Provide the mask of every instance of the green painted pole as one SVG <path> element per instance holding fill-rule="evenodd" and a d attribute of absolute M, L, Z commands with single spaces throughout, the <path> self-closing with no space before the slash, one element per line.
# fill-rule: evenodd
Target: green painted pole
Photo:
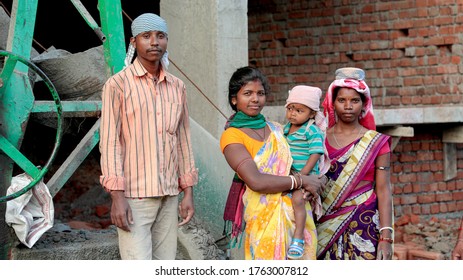
<path fill-rule="evenodd" d="M 98 0 L 98 6 L 99 7 L 102 30 L 106 38 L 106 39 L 103 43 L 104 49 L 104 53 L 107 69 L 107 78 L 123 69 L 126 49 L 124 34 L 124 29 L 122 15 L 121 0 Z"/>
<path fill-rule="evenodd" d="M 23 138 L 31 110 L 33 106 L 34 97 L 28 75 L 28 67 L 25 65 L 17 64 L 14 71 L 8 81 L 4 83 L 1 89 L 0 100 L 0 134 L 14 146 L 19 149 Z M 10 27 L 7 41 L 6 50 L 24 57 L 29 58 L 31 53 L 38 0 L 14 0 L 12 4 L 12 13 L 10 21 Z M 8 259 L 12 241 L 10 230 L 5 221 L 6 203 L 0 203 L 0 259 Z M 3 153 L 0 153 L 0 196 L 4 196 L 11 183 L 11 179 L 13 170 L 13 161 Z"/>

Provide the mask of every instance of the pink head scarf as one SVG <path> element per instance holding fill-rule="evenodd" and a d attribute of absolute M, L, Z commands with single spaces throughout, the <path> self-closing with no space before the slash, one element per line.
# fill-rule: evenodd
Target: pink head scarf
<path fill-rule="evenodd" d="M 328 120 L 328 128 L 334 126 L 337 121 L 337 117 L 333 105 L 333 93 L 336 88 L 343 87 L 350 88 L 356 90 L 357 92 L 365 97 L 365 102 L 363 105 L 362 113 L 359 117 L 359 123 L 366 128 L 372 130 L 376 130 L 376 126 L 374 118 L 372 102 L 369 87 L 364 81 L 365 75 L 364 70 L 357 68 L 341 68 L 336 71 L 336 79 L 330 84 L 323 102 L 324 112 L 325 115 Z"/>

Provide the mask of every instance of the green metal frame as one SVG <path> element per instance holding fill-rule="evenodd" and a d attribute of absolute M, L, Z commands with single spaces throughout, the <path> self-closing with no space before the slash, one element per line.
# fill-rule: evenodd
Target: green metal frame
<path fill-rule="evenodd" d="M 19 191 L 7 196 L 0 197 L 0 202 L 4 202 L 16 198 L 25 193 L 41 180 L 48 171 L 57 153 L 61 142 L 62 132 L 62 125 L 63 121 L 62 110 L 60 99 L 53 84 L 49 79 L 37 66 L 26 59 L 25 58 L 6 51 L 0 51 L 0 56 L 4 56 L 6 58 L 5 71 L 0 72 L 0 78 L 5 81 L 4 85 L 8 85 L 13 73 L 10 69 L 16 68 L 18 61 L 32 69 L 36 74 L 40 76 L 47 86 L 51 93 L 57 114 L 57 125 L 56 130 L 57 130 L 54 147 L 48 160 L 43 168 L 38 168 L 34 165 L 13 145 L 4 137 L 0 133 L 0 149 L 7 155 L 33 179 L 29 184 Z M 29 112 L 24 112 L 20 111 L 19 113 L 31 113 Z"/>
<path fill-rule="evenodd" d="M 12 12 L 6 50 L 10 55 L 2 70 L 0 78 L 0 196 L 4 196 L 11 182 L 14 162 L 18 164 L 24 171 L 36 178 L 43 177 L 48 168 L 39 169 L 27 160 L 19 151 L 31 113 L 47 113 L 53 111 L 57 106 L 58 118 L 62 118 L 65 113 L 99 112 L 101 108 L 101 101 L 62 101 L 59 105 L 54 96 L 54 101 L 35 101 L 28 73 L 29 68 L 37 69 L 29 62 L 32 45 L 38 4 L 38 0 L 13 0 Z M 76 0 L 70 0 L 88 24 L 97 35 L 103 43 L 106 66 L 106 76 L 108 77 L 120 71 L 123 67 L 126 47 L 125 43 L 121 4 L 120 0 L 98 0 L 102 29 L 97 25 L 80 1 Z M 58 192 L 99 141 L 99 118 L 90 130 L 61 167 L 46 184 L 50 188 L 50 192 L 53 196 Z M 4 221 L 5 203 L 0 203 L 0 259 L 7 259 L 11 241 L 9 230 Z M 0 202 L 15 198 L 13 197 L 2 197 Z M 49 160 L 50 165 L 54 157 L 55 150 Z M 14 195 L 16 197 L 24 193 L 22 192 Z M 61 138 L 57 139 L 58 147 Z"/>
<path fill-rule="evenodd" d="M 101 22 L 103 33 L 106 34 L 106 39 L 103 43 L 105 60 L 106 60 L 107 72 L 108 77 L 118 72 L 123 69 L 126 49 L 122 16 L 122 9 L 120 0 L 99 0 L 98 5 L 100 13 Z"/>
<path fill-rule="evenodd" d="M 6 63 L 3 78 L 8 77 L 7 81 L 2 82 L 3 85 L 0 92 L 0 133 L 11 145 L 17 149 L 21 146 L 22 140 L 24 136 L 24 130 L 27 124 L 34 99 L 32 94 L 32 90 L 27 71 L 27 66 L 22 64 L 12 64 Z M 29 58 L 31 53 L 34 29 L 38 0 L 20 1 L 22 0 L 14 0 L 11 7 L 13 7 L 10 22 L 10 26 L 7 43 L 7 50 L 19 56 Z M 5 222 L 4 214 L 6 210 L 6 203 L 0 203 L 0 259 L 7 259 L 12 240 L 9 234 L 9 229 Z M 5 195 L 8 187 L 10 186 L 13 170 L 13 160 L 4 153 L 0 153 L 0 191 L 0 195 Z"/>
<path fill-rule="evenodd" d="M 99 0 L 98 4 L 98 8 L 100 12 L 101 25 L 104 36 L 103 45 L 106 64 L 106 76 L 109 77 L 114 74 L 123 69 L 125 54 L 125 44 L 124 31 L 122 17 L 122 10 L 120 0 Z M 52 195 L 56 194 L 69 179 L 75 171 L 99 142 L 99 119 L 97 121 L 67 159 L 55 173 L 51 179 L 46 183 L 49 188 Z M 90 101 L 86 102 L 80 101 L 63 101 L 64 112 L 90 111 L 93 107 L 96 113 L 101 110 L 101 102 L 97 101 Z M 92 20 L 87 18 L 86 21 L 92 29 L 96 28 Z M 34 110 L 39 108 L 39 104 L 35 104 Z M 41 108 L 44 108 L 45 104 L 40 104 Z M 81 12 L 84 16 L 87 13 Z"/>

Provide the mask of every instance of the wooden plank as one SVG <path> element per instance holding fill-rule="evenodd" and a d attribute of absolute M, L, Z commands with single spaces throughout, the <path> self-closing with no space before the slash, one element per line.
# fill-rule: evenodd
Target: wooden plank
<path fill-rule="evenodd" d="M 451 180 L 457 177 L 457 157 L 456 144 L 450 143 L 444 143 L 443 152 L 444 150 L 444 180 L 447 181 Z"/>
<path fill-rule="evenodd" d="M 100 119 L 98 119 L 91 129 L 87 133 L 65 161 L 46 184 L 50 191 L 51 196 L 54 197 L 73 174 L 75 171 L 85 159 L 99 141 L 99 133 Z"/>

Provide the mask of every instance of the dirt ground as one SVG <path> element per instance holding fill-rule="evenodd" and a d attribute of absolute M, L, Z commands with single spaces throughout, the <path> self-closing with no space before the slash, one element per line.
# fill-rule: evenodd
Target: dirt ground
<path fill-rule="evenodd" d="M 98 160 L 94 156 L 88 158 L 86 164 L 87 168 L 80 170 L 63 190 L 55 198 L 55 208 L 56 218 L 76 228 L 106 230 L 111 227 L 109 213 L 110 201 L 108 196 L 95 181 L 99 175 Z M 442 259 L 450 259 L 450 255 L 456 241 L 460 220 L 431 217 L 427 219 L 421 218 L 415 215 L 408 215 L 396 218 L 395 223 L 395 240 L 397 244 L 420 248 L 426 251 L 439 253 Z M 223 242 L 217 245 L 223 249 L 227 246 Z"/>
<path fill-rule="evenodd" d="M 115 234 L 115 228 L 111 224 L 109 213 L 110 209 L 110 196 L 104 192 L 99 182 L 100 171 L 99 164 L 99 153 L 96 147 L 61 190 L 56 195 L 53 200 L 55 209 L 55 223 L 57 227 L 54 232 L 47 232 L 37 243 L 36 247 L 45 247 L 52 243 L 57 244 L 69 242 L 80 243 L 87 242 L 94 237 L 95 232 L 101 232 L 105 234 Z M 419 248 L 425 251 L 437 253 L 441 259 L 450 259 L 450 255 L 457 239 L 457 234 L 460 219 L 451 219 L 432 217 L 419 217 L 415 215 L 407 215 L 395 218 L 395 243 L 413 248 Z M 220 240 L 211 248 L 225 250 L 226 241 Z M 66 158 L 56 159 L 57 165 L 48 172 L 53 175 L 55 169 L 59 168 L 59 163 Z M 215 253 L 216 257 L 223 258 L 223 252 Z M 66 142 L 70 142 L 71 148 L 76 146 L 67 137 Z M 29 146 L 37 152 L 37 147 L 29 143 Z M 69 154 L 64 146 L 61 154 Z M 98 260 L 98 255 L 93 257 Z M 208 240 L 209 243 L 214 241 Z"/>

